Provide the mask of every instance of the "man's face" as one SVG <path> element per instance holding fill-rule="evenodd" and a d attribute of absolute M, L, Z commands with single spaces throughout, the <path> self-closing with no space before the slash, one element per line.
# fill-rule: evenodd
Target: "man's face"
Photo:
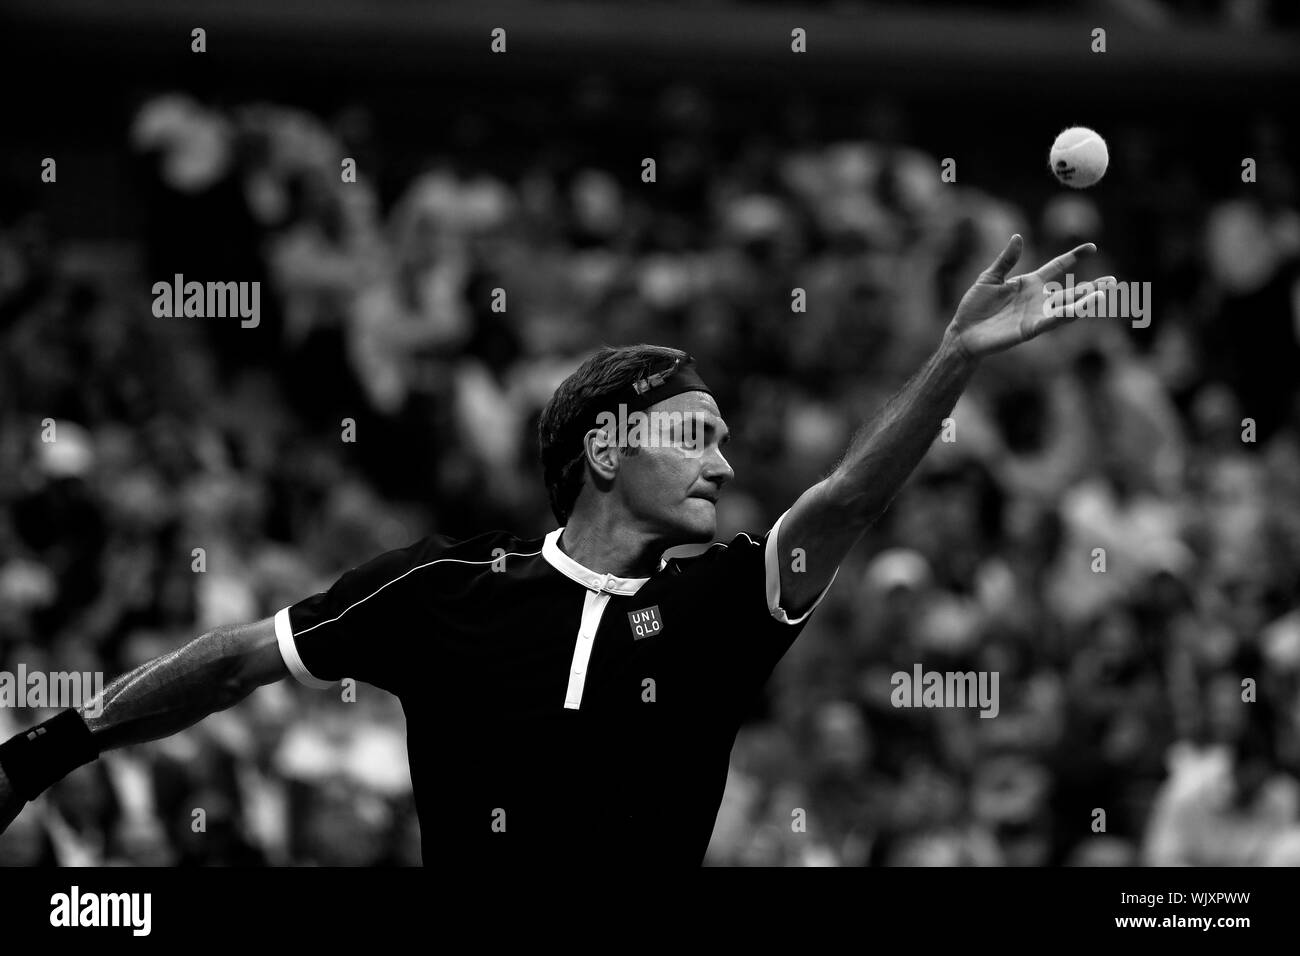
<path fill-rule="evenodd" d="M 731 435 L 711 394 L 692 390 L 669 398 L 646 409 L 645 440 L 636 440 L 632 455 L 620 447 L 618 474 L 613 487 L 637 529 L 667 540 L 669 546 L 713 540 L 716 529 L 715 503 L 723 485 L 735 475 L 721 451 Z"/>

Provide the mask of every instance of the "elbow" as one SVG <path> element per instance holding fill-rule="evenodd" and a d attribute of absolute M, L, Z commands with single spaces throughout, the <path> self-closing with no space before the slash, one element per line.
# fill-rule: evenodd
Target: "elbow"
<path fill-rule="evenodd" d="M 237 672 L 218 680 L 213 696 L 214 710 L 224 710 L 238 703 L 244 699 L 254 690 L 257 685 L 252 683 L 245 677 Z"/>
<path fill-rule="evenodd" d="M 843 524 L 865 529 L 875 522 L 887 509 L 889 502 L 872 489 L 863 487 L 863 483 L 837 471 L 822 482 L 821 493 L 828 506 Z"/>
<path fill-rule="evenodd" d="M 214 710 L 225 709 L 241 701 L 264 682 L 260 680 L 256 661 L 261 649 L 250 645 L 240 627 L 218 629 L 212 636 L 219 642 L 217 652 L 221 663 L 210 686 L 211 697 Z"/>

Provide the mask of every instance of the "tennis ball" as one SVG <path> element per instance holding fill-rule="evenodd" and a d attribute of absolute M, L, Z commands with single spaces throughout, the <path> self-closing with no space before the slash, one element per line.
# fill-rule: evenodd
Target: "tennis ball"
<path fill-rule="evenodd" d="M 1092 186 L 1102 178 L 1108 166 L 1108 151 L 1105 141 L 1093 130 L 1083 127 L 1072 127 L 1061 132 L 1052 145 L 1049 160 L 1050 168 L 1059 182 L 1072 188 L 1084 188 Z"/>

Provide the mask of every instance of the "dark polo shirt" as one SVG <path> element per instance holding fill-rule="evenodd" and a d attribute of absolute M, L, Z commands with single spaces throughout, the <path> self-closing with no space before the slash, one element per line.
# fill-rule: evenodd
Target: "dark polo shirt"
<path fill-rule="evenodd" d="M 747 706 L 801 630 L 810 611 L 791 621 L 779 605 L 778 523 L 761 541 L 742 534 L 695 557 L 665 560 L 651 578 L 625 579 L 588 570 L 557 547 L 562 528 L 528 541 L 497 531 L 460 542 L 434 536 L 385 554 L 343 575 L 330 589 L 279 611 L 274 621 L 282 655 L 295 678 L 316 688 L 354 677 L 398 696 L 407 720 L 408 749 L 425 865 L 697 866 L 705 854 L 725 785 L 730 752 Z"/>

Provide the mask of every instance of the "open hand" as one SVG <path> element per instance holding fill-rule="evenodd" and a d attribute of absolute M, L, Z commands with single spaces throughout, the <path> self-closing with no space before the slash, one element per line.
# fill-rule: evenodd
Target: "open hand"
<path fill-rule="evenodd" d="M 1023 249 L 1023 238 L 1017 234 L 1012 236 L 1005 249 L 965 294 L 958 306 L 948 332 L 959 349 L 967 358 L 977 359 L 1004 350 L 1072 320 L 1079 314 L 1099 315 L 1107 286 L 1116 282 L 1115 277 L 1109 276 L 1061 289 L 1048 297 L 1043 289 L 1048 282 L 1060 283 L 1081 259 L 1096 252 L 1094 243 L 1085 243 L 1043 265 L 1037 270 L 1007 279 L 1007 274 L 1018 262 Z"/>

